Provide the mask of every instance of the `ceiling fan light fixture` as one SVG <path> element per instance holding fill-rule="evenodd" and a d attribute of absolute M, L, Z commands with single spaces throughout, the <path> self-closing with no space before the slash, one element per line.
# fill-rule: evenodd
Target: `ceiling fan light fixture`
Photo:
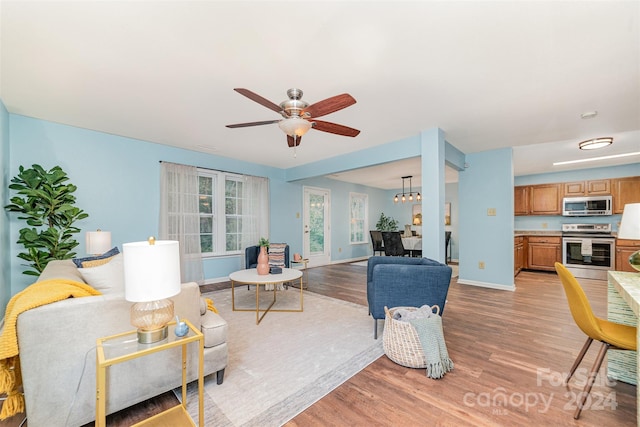
<path fill-rule="evenodd" d="M 294 137 L 300 137 L 304 135 L 313 125 L 308 121 L 299 117 L 292 117 L 290 118 L 284 119 L 279 122 L 278 125 L 283 132 L 288 135 Z"/>
<path fill-rule="evenodd" d="M 596 138 L 589 140 L 583 141 L 579 143 L 579 148 L 582 150 L 590 150 L 603 148 L 613 143 L 613 137 L 602 137 L 600 138 Z"/>

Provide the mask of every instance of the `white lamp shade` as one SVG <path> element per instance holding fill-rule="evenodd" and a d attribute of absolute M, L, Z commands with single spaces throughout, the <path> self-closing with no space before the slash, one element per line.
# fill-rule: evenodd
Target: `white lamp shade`
<path fill-rule="evenodd" d="M 164 299 L 178 294 L 181 289 L 180 260 L 178 241 L 157 241 L 153 244 L 145 241 L 123 244 L 124 275 L 125 285 L 125 300 L 133 302 L 146 302 Z"/>
<path fill-rule="evenodd" d="M 310 122 L 304 119 L 297 117 L 292 117 L 290 118 L 281 120 L 278 124 L 281 129 L 288 135 L 293 136 L 303 136 L 312 126 Z"/>
<path fill-rule="evenodd" d="M 98 230 L 96 231 L 86 232 L 86 252 L 90 254 L 102 254 L 106 252 L 111 249 L 111 232 Z"/>
<path fill-rule="evenodd" d="M 640 203 L 625 204 L 620 226 L 617 237 L 623 239 L 627 239 L 640 240 Z"/>

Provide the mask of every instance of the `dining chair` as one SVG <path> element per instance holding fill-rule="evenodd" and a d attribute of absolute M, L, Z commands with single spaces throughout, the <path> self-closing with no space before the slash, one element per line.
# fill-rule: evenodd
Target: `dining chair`
<path fill-rule="evenodd" d="M 384 249 L 385 255 L 390 256 L 405 256 L 410 255 L 410 251 L 405 249 L 402 242 L 402 238 L 400 232 L 396 231 L 383 231 L 382 236 L 384 244 Z"/>
<path fill-rule="evenodd" d="M 370 235 L 373 247 L 373 255 L 375 256 L 377 251 L 378 252 L 383 253 L 384 249 L 382 236 L 382 232 L 377 230 L 370 230 Z"/>
<path fill-rule="evenodd" d="M 565 386 L 575 372 L 593 341 L 600 341 L 602 344 L 594 365 L 588 375 L 586 384 L 577 403 L 577 408 L 574 414 L 574 419 L 578 419 L 598 373 L 608 349 L 621 350 L 637 350 L 637 327 L 620 324 L 596 317 L 593 312 L 586 294 L 577 280 L 567 268 L 556 261 L 555 268 L 562 283 L 573 319 L 579 328 L 587 335 L 587 339 L 579 353 L 565 380 Z"/>

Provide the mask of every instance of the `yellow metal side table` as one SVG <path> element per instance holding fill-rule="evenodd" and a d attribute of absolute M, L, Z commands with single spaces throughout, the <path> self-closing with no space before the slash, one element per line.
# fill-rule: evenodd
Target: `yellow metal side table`
<path fill-rule="evenodd" d="M 97 339 L 96 357 L 96 427 L 106 427 L 106 390 L 107 368 L 113 365 L 176 347 L 182 347 L 182 403 L 136 424 L 134 426 L 196 426 L 186 411 L 187 369 L 187 351 L 188 343 L 198 342 L 198 367 L 199 427 L 204 426 L 203 390 L 204 386 L 204 339 L 202 333 L 193 326 L 188 320 L 184 320 L 189 328 L 189 333 L 183 337 L 178 337 L 174 335 L 175 321 L 169 324 L 169 333 L 168 338 L 153 344 L 138 344 L 136 330 Z"/>

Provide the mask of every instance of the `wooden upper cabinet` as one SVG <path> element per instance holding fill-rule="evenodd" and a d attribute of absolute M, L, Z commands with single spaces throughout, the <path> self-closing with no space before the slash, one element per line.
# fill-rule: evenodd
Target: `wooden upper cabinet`
<path fill-rule="evenodd" d="M 514 188 L 514 215 L 529 215 L 529 186 L 518 186 Z"/>
<path fill-rule="evenodd" d="M 563 189 L 561 184 L 544 184 L 529 186 L 529 202 L 530 206 L 529 213 L 531 215 L 560 215 L 562 212 L 562 191 Z"/>
<path fill-rule="evenodd" d="M 601 180 L 572 182 L 564 183 L 564 197 L 582 196 L 603 195 L 607 195 L 611 194 L 611 179 L 603 179 Z"/>
<path fill-rule="evenodd" d="M 635 203 L 640 203 L 640 176 L 632 177 L 612 179 L 613 189 L 612 193 L 613 197 L 613 214 L 623 214 L 624 204 Z"/>

